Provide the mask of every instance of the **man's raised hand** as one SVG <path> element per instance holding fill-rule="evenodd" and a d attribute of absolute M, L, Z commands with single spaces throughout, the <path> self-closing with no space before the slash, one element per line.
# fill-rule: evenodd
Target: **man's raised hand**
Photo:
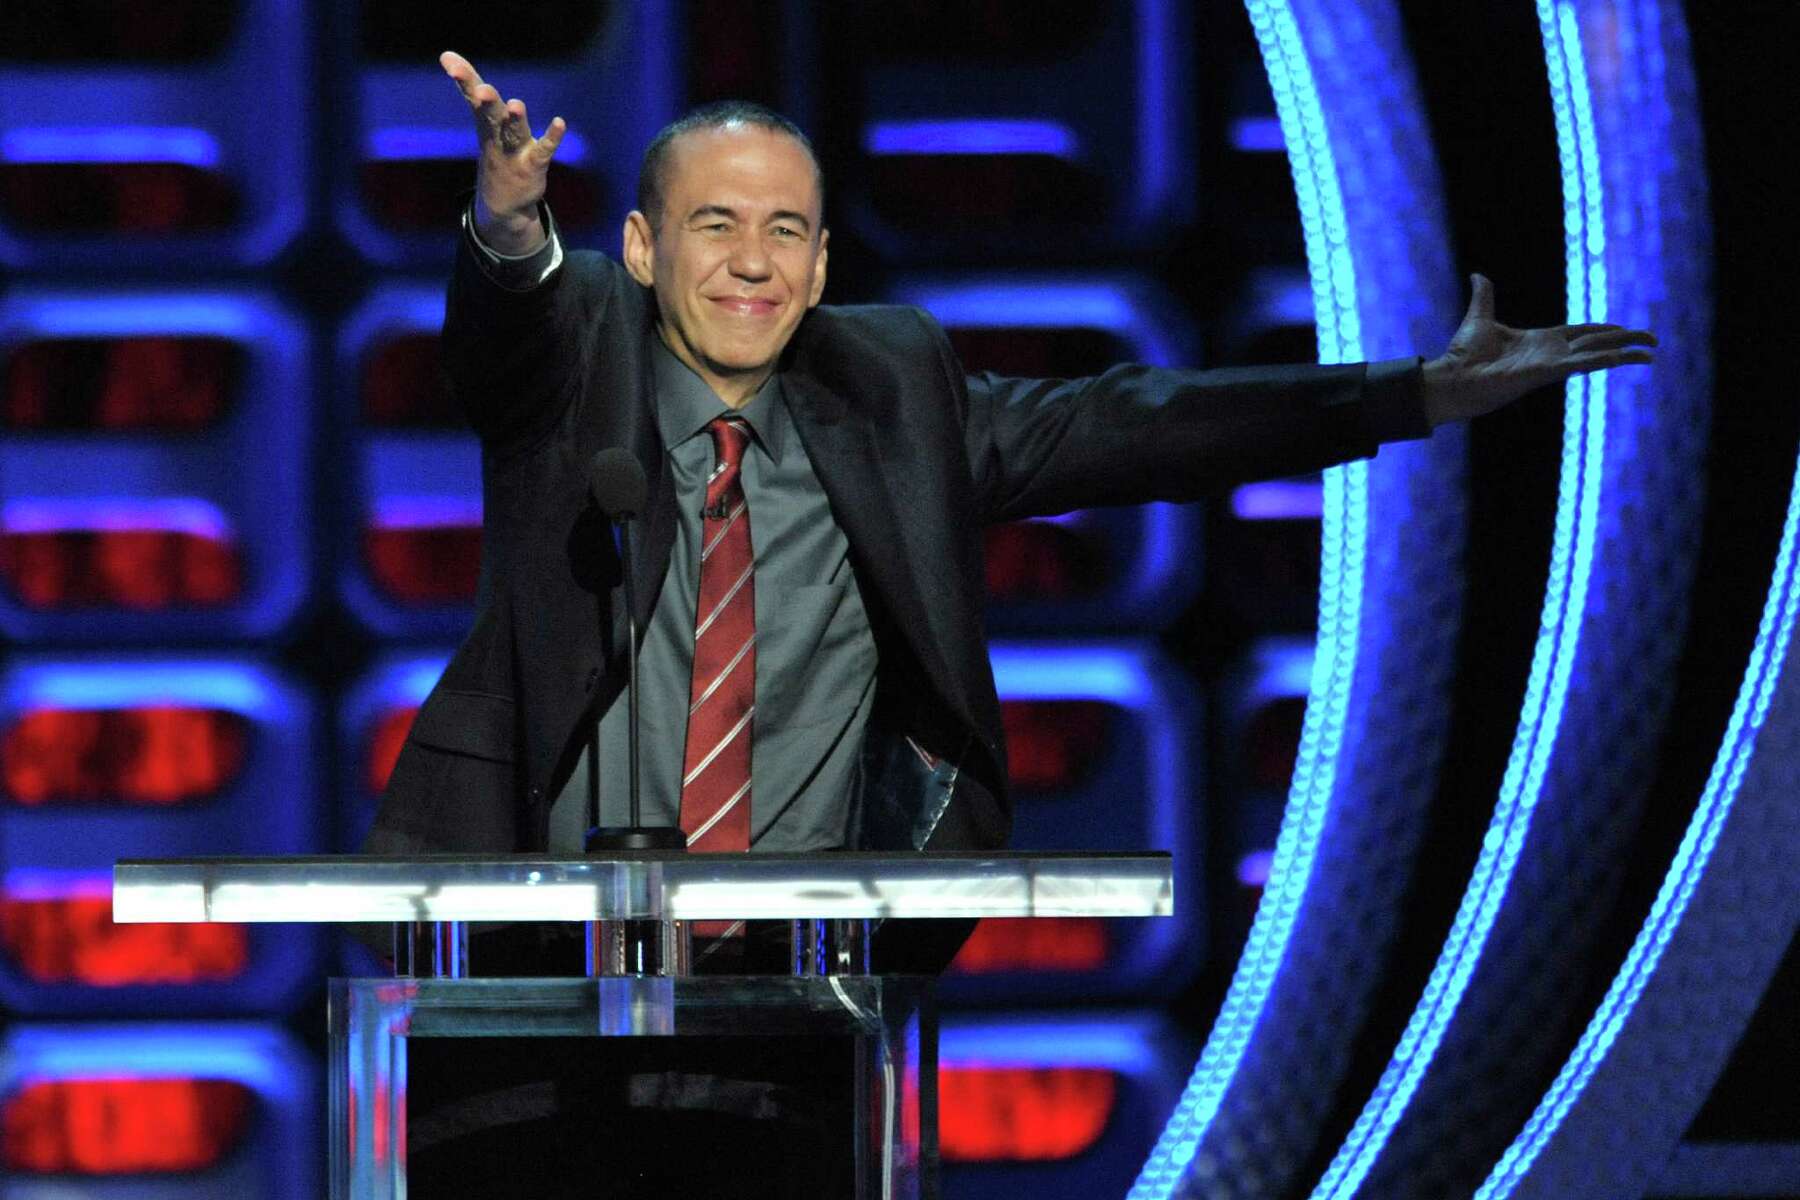
<path fill-rule="evenodd" d="M 561 116 L 554 118 L 541 137 L 532 136 L 525 104 L 519 98 L 503 101 L 497 89 L 483 81 L 470 62 L 453 51 L 446 51 L 438 60 L 470 106 L 479 138 L 475 210 L 476 228 L 485 242 L 501 254 L 528 254 L 542 245 L 547 235 L 538 216 L 538 204 L 545 192 L 549 165 L 567 127 Z"/>
<path fill-rule="evenodd" d="M 1521 330 L 1501 325 L 1494 317 L 1494 285 L 1482 275 L 1474 275 L 1470 305 L 1446 352 L 1424 365 L 1425 406 L 1432 425 L 1471 418 L 1499 408 L 1533 390 L 1565 380 L 1572 375 L 1624 365 L 1651 363 L 1656 339 L 1654 333 L 1610 324 L 1585 324 Z"/>

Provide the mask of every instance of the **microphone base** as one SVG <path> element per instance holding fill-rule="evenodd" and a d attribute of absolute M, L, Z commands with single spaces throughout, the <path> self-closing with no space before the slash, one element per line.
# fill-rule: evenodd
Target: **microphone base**
<path fill-rule="evenodd" d="M 583 848 L 589 854 L 624 851 L 680 851 L 686 849 L 686 835 L 677 827 L 618 826 L 614 827 L 601 826 L 588 830 Z"/>

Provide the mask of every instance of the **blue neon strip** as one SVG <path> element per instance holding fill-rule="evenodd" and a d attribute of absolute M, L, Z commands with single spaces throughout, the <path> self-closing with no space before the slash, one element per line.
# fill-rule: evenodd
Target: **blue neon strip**
<path fill-rule="evenodd" d="M 7 1036 L 0 1058 L 0 1088 L 29 1079 L 144 1078 L 220 1078 L 242 1083 L 262 1095 L 290 1103 L 297 1101 L 305 1088 L 290 1048 L 278 1029 L 240 1025 L 211 1027 L 193 1024 L 135 1023 L 125 1026 L 20 1026 Z"/>
<path fill-rule="evenodd" d="M 1135 1200 L 1169 1197 L 1180 1183 L 1239 1068 L 1272 989 L 1305 895 L 1334 791 L 1361 626 L 1368 501 L 1367 463 L 1355 463 L 1325 471 L 1318 640 L 1300 750 L 1267 885 L 1224 1003 L 1183 1094 L 1129 1194 Z M 1247 0 L 1289 153 L 1306 245 L 1321 363 L 1354 361 L 1362 357 L 1360 321 L 1356 311 L 1356 281 L 1339 178 L 1319 95 L 1294 16 L 1286 0 Z"/>
<path fill-rule="evenodd" d="M 1558 1075 L 1527 1122 L 1476 1194 L 1476 1200 L 1505 1200 L 1522 1181 L 1606 1057 L 1655 972 L 1706 869 L 1755 752 L 1757 739 L 1787 658 L 1800 602 L 1800 584 L 1795 571 L 1795 543 L 1800 520 L 1800 475 L 1795 475 L 1773 576 L 1750 659 L 1721 745 L 1695 812 L 1640 932 L 1608 991 Z"/>
<path fill-rule="evenodd" d="M 1234 516 L 1243 520 L 1292 520 L 1321 518 L 1323 509 L 1323 489 L 1319 483 L 1296 481 L 1269 481 L 1240 486 L 1231 493 L 1231 508 Z"/>
<path fill-rule="evenodd" d="M 1155 1068 L 1157 1062 L 1147 1020 L 1128 1018 L 1115 1020 L 1046 1019 L 989 1017 L 976 1022 L 947 1018 L 939 1036 L 939 1062 L 945 1067 L 1044 1067 L 1069 1066 L 1106 1068 L 1129 1074 L 1145 1074 Z"/>
<path fill-rule="evenodd" d="M 156 531 L 184 533 L 223 542 L 232 537 L 230 523 L 217 506 L 209 502 L 186 497 L 164 498 L 39 498 L 11 500 L 0 506 L 0 528 L 10 534 L 23 534 L 74 531 L 111 532 Z"/>
<path fill-rule="evenodd" d="M 233 711 L 262 721 L 295 718 L 280 701 L 277 691 L 261 671 L 238 664 L 211 663 L 87 664 L 24 665 L 15 668 L 7 682 L 4 697 L 6 708 L 14 712 L 38 709 L 124 708 L 157 704 L 192 705 Z"/>
<path fill-rule="evenodd" d="M 878 156 L 923 155 L 1047 155 L 1070 160 L 1079 156 L 1079 142 L 1075 132 L 1057 121 L 1021 119 L 894 121 L 873 123 L 865 129 L 864 152 Z"/>
<path fill-rule="evenodd" d="M 1155 692 L 1145 657 L 1140 651 L 1106 648 L 1035 647 L 1011 643 L 995 645 L 989 652 L 999 694 L 1010 699 L 1087 699 L 1100 700 L 1140 709 L 1150 702 Z"/>
<path fill-rule="evenodd" d="M 215 170 L 222 162 L 218 140 L 209 132 L 199 128 L 138 126 L 100 126 L 11 129 L 0 135 L 0 161 L 17 164 L 169 163 Z"/>
<path fill-rule="evenodd" d="M 1466 991 L 1509 886 L 1542 791 L 1563 715 L 1585 612 L 1597 532 L 1605 432 L 1605 380 L 1597 375 L 1571 379 L 1567 388 L 1563 457 L 1550 570 L 1540 628 L 1514 746 L 1480 855 L 1435 967 L 1383 1075 L 1313 1194 L 1316 1200 L 1347 1200 L 1367 1176 L 1426 1073 Z M 1561 19 L 1553 20 L 1548 3 L 1541 3 L 1564 184 L 1569 323 L 1605 319 L 1604 218 L 1592 106 L 1573 10 L 1563 5 Z"/>
<path fill-rule="evenodd" d="M 222 293 L 187 292 L 21 298 L 5 314 L 0 333 L 17 329 L 46 338 L 119 337 L 138 335 L 209 335 L 238 339 L 265 338 L 285 324 L 279 310 L 257 299 Z"/>
<path fill-rule="evenodd" d="M 377 161 L 399 161 L 449 159 L 473 160 L 480 150 L 475 131 L 460 124 L 454 127 L 432 126 L 383 126 L 371 130 L 365 141 L 364 154 L 366 159 Z M 571 166 L 581 165 L 589 157 L 590 149 L 587 140 L 573 129 L 567 129 L 555 155 L 556 161 Z"/>

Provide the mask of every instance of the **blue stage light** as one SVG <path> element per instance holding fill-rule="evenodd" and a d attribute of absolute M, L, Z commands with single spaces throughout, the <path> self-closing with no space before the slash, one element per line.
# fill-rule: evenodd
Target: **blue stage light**
<path fill-rule="evenodd" d="M 1300 749 L 1288 802 L 1262 901 L 1219 1015 L 1183 1095 L 1130 1193 L 1134 1200 L 1169 1197 L 1181 1181 L 1241 1062 L 1273 986 L 1305 894 L 1332 796 L 1359 640 L 1368 494 L 1367 463 L 1355 463 L 1325 472 L 1318 641 Z M 1248 9 L 1261 47 L 1293 171 L 1311 277 L 1321 363 L 1354 361 L 1362 357 L 1360 324 L 1355 312 L 1355 278 L 1337 173 L 1321 103 L 1293 15 L 1284 0 L 1249 0 Z"/>
<path fill-rule="evenodd" d="M 1697 806 L 1650 911 L 1625 960 L 1568 1059 L 1532 1115 L 1476 1194 L 1477 1200 L 1505 1200 L 1523 1180 L 1605 1058 L 1657 967 L 1708 865 L 1756 749 L 1757 738 L 1786 661 L 1800 604 L 1800 579 L 1796 578 L 1795 534 L 1800 523 L 1800 477 L 1795 476 L 1775 566 L 1753 649 L 1721 744 Z"/>
<path fill-rule="evenodd" d="M 1563 452 L 1549 579 L 1522 712 L 1498 801 L 1464 897 L 1432 973 L 1386 1069 L 1313 1194 L 1316 1200 L 1348 1200 L 1366 1178 L 1428 1069 L 1466 991 L 1511 881 L 1556 747 L 1584 618 L 1597 534 L 1605 440 L 1605 381 L 1597 375 L 1570 379 L 1567 390 Z M 1557 39 L 1549 57 L 1564 184 L 1569 323 L 1603 321 L 1606 309 L 1604 264 L 1595 257 L 1604 247 L 1604 210 L 1591 102 L 1573 13 L 1565 8 L 1566 21 L 1546 24 L 1546 35 Z M 1540 3 L 1540 14 L 1550 23 L 1549 5 Z"/>
<path fill-rule="evenodd" d="M 1068 159 L 1079 157 L 1079 142 L 1073 130 L 1055 121 L 1019 119 L 963 119 L 953 120 L 890 121 L 874 123 L 865 130 L 864 149 L 870 155 L 1045 155 Z"/>
<path fill-rule="evenodd" d="M 140 126 L 87 126 L 13 129 L 0 133 L 0 163 L 172 163 L 210 170 L 220 166 L 221 154 L 217 138 L 211 132 L 196 128 Z"/>
<path fill-rule="evenodd" d="M 462 124 L 454 126 L 409 125 L 403 126 L 379 126 L 369 132 L 364 149 L 365 158 L 376 161 L 400 161 L 424 159 L 450 159 L 474 161 L 479 151 L 478 139 L 474 130 Z M 557 147 L 555 161 L 570 166 L 580 166 L 590 157 L 590 148 L 587 139 L 575 130 L 567 129 Z"/>
<path fill-rule="evenodd" d="M 183 704 L 225 709 L 270 725 L 283 725 L 304 717 L 261 668 L 242 663 L 185 661 L 169 662 L 66 662 L 16 665 L 7 678 L 0 702 L 7 710 L 115 708 L 163 704 Z"/>

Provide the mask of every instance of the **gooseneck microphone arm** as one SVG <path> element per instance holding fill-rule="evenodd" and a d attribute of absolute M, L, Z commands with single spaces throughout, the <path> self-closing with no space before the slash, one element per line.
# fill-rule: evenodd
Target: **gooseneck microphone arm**
<path fill-rule="evenodd" d="M 628 758 L 629 826 L 605 826 L 600 823 L 597 731 L 590 742 L 589 799 L 589 827 L 585 842 L 586 851 L 685 849 L 686 840 L 680 829 L 672 826 L 645 826 L 642 822 L 640 782 L 639 671 L 639 644 L 631 521 L 643 510 L 647 497 L 647 480 L 641 464 L 624 448 L 612 447 L 597 452 L 589 464 L 589 491 L 597 507 L 609 518 L 619 535 L 618 549 L 627 615 L 628 653 Z"/>

